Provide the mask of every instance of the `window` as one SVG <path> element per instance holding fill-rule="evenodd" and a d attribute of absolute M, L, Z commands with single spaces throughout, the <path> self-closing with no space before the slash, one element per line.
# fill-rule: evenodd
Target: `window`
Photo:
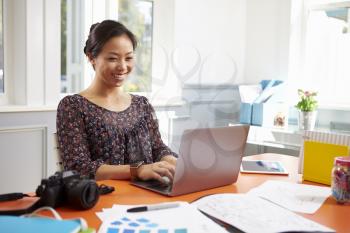
<path fill-rule="evenodd" d="M 348 17 L 350 13 L 349 8 L 331 8 L 333 9 L 317 10 L 310 11 L 307 22 L 305 42 L 305 69 L 304 73 L 306 78 L 306 85 L 313 87 L 319 92 L 320 103 L 329 105 L 330 103 L 342 105 L 350 103 L 348 91 L 350 84 L 350 68 L 349 64 L 350 56 L 350 21 Z"/>
<path fill-rule="evenodd" d="M 152 49 L 153 15 L 153 2 L 148 0 L 110 0 L 100 1 L 92 0 L 88 1 L 82 0 L 61 0 L 61 93 L 74 93 L 80 91 L 88 86 L 93 76 L 93 72 L 90 66 L 87 62 L 83 53 L 83 46 L 87 37 L 91 24 L 107 19 L 116 19 L 122 23 L 134 33 L 138 40 L 138 47 L 136 51 L 136 66 L 128 81 L 124 87 L 126 91 L 135 92 L 147 92 L 151 91 L 152 81 Z"/>
<path fill-rule="evenodd" d="M 3 2 L 4 1 L 0 0 L 0 93 L 4 93 L 5 91 L 5 86 L 4 88 L 5 83 L 4 78 L 4 54 L 3 31 Z"/>
<path fill-rule="evenodd" d="M 67 34 L 67 0 L 61 0 L 61 93 L 67 93 L 68 91 L 68 86 L 72 86 L 67 83 Z"/>
<path fill-rule="evenodd" d="M 325 4 L 321 1 L 316 1 L 309 4 L 299 5 L 302 7 L 292 7 L 295 17 L 292 23 L 291 44 L 290 81 L 294 89 L 301 88 L 316 91 L 318 92 L 318 98 L 320 107 L 341 109 L 350 107 L 349 89 L 350 83 L 350 66 L 347 64 L 350 59 L 350 13 L 349 9 L 350 5 L 349 1 Z M 297 92 L 295 90 L 295 97 Z"/>
<path fill-rule="evenodd" d="M 151 91 L 151 77 L 152 55 L 152 40 L 153 10 L 153 6 L 152 2 L 148 1 L 126 0 L 119 0 L 118 19 L 122 23 L 134 33 L 138 39 L 139 45 L 136 51 L 136 66 L 134 71 L 125 87 L 127 91 L 146 92 Z"/>

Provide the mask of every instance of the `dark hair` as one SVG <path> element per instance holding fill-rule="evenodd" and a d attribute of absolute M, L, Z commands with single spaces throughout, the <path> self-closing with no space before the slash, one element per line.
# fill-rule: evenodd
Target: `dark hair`
<path fill-rule="evenodd" d="M 84 48 L 84 52 L 86 55 L 90 54 L 94 58 L 98 56 L 102 49 L 105 43 L 112 37 L 126 35 L 131 41 L 133 46 L 133 50 L 135 50 L 137 46 L 137 41 L 135 35 L 130 31 L 122 24 L 116 21 L 110 20 L 105 20 L 100 23 L 96 23 L 91 26 L 89 35 Z"/>

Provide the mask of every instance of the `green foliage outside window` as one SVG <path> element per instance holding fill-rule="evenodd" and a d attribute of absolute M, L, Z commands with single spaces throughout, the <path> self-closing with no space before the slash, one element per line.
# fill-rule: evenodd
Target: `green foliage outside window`
<path fill-rule="evenodd" d="M 136 50 L 136 64 L 134 72 L 130 75 L 129 80 L 124 87 L 125 91 L 134 92 L 146 92 L 151 91 L 151 77 L 152 55 L 152 37 L 153 15 L 153 5 L 151 1 L 131 0 L 119 0 L 118 13 L 118 20 L 126 26 L 130 30 L 135 34 L 138 40 L 138 46 Z"/>

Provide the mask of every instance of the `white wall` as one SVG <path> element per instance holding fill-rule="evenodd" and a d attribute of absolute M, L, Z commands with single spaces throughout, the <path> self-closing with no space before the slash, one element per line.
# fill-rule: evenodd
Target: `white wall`
<path fill-rule="evenodd" d="M 286 79 L 288 74 L 288 66 L 290 26 L 290 14 L 291 0 L 220 0 L 216 1 L 190 0 L 175 0 L 175 25 L 174 30 L 176 54 L 176 63 L 174 68 L 178 70 L 178 76 L 185 84 L 219 84 L 256 83 L 263 79 Z M 196 67 L 198 60 L 200 65 Z"/>
<path fill-rule="evenodd" d="M 246 20 L 246 7 L 245 0 L 218 0 L 214 1 L 210 0 L 202 1 L 204 0 L 175 0 L 175 27 L 174 25 L 176 56 L 175 67 L 181 75 L 181 80 L 187 84 L 222 84 L 227 83 L 231 84 L 243 82 L 244 78 L 243 74 L 245 57 L 244 53 L 245 48 Z M 238 68 L 235 69 L 234 61 Z M 186 72 L 191 74 L 186 76 Z"/>
<path fill-rule="evenodd" d="M 290 26 L 290 0 L 155 0 L 154 24 L 154 50 L 153 77 L 157 82 L 153 93 L 152 100 L 173 96 L 167 102 L 181 96 L 181 84 L 222 84 L 255 83 L 265 78 L 278 78 L 285 79 L 288 71 L 288 49 Z M 6 1 L 12 9 L 23 9 L 23 14 L 17 10 L 9 18 L 12 24 L 8 41 L 11 56 L 11 60 L 7 63 L 10 67 L 7 78 L 11 82 L 14 95 L 10 96 L 10 104 L 45 105 L 55 105 L 59 96 L 59 87 L 60 57 L 59 42 L 59 32 L 59 0 L 50 1 L 34 0 L 28 1 L 18 0 Z M 22 68 L 18 69 L 18 60 Z"/>
<path fill-rule="evenodd" d="M 291 27 L 290 20 L 291 0 L 247 0 L 247 8 L 246 41 L 244 82 L 249 83 L 256 83 L 263 79 L 279 79 L 286 80 L 288 75 L 289 40 Z"/>

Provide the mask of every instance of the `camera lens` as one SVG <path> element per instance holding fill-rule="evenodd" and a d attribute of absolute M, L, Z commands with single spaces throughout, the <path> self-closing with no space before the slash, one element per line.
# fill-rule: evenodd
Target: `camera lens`
<path fill-rule="evenodd" d="M 85 179 L 87 180 L 73 180 L 67 184 L 66 189 L 67 201 L 73 206 L 80 209 L 89 209 L 93 207 L 97 202 L 99 198 L 99 192 L 98 187 L 95 181 L 93 180 L 89 180 Z"/>

